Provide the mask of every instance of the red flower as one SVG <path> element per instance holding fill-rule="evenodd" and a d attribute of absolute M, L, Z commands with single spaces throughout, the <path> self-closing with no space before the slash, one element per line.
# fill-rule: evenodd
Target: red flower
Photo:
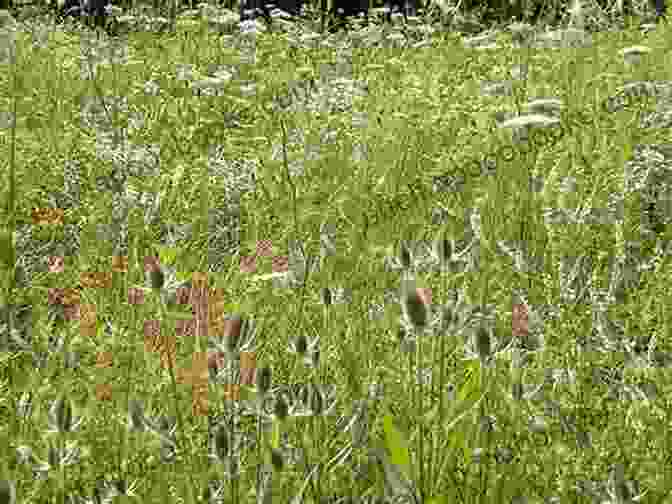
<path fill-rule="evenodd" d="M 64 288 L 50 288 L 48 291 L 48 303 L 52 305 L 57 305 L 62 304 L 65 292 Z"/>
<path fill-rule="evenodd" d="M 514 304 L 512 308 L 512 333 L 514 337 L 525 338 L 529 333 L 529 320 L 527 307 L 524 304 L 520 303 L 518 304 Z"/>
<path fill-rule="evenodd" d="M 47 260 L 48 269 L 50 273 L 63 273 L 64 269 L 64 258 L 61 256 L 49 256 Z"/>
<path fill-rule="evenodd" d="M 430 306 L 432 301 L 432 292 L 431 288 L 418 288 L 417 287 L 416 292 L 418 296 L 426 306 Z"/>
<path fill-rule="evenodd" d="M 288 271 L 289 267 L 289 260 L 288 256 L 273 256 L 272 259 L 272 272 L 277 273 L 283 273 Z"/>
<path fill-rule="evenodd" d="M 128 303 L 134 305 L 141 305 L 144 301 L 144 290 L 137 288 L 128 288 Z"/>
<path fill-rule="evenodd" d="M 160 262 L 158 257 L 154 256 L 145 256 L 144 261 L 144 266 L 145 272 L 150 273 L 154 271 L 160 270 Z"/>
<path fill-rule="evenodd" d="M 272 253 L 272 243 L 270 239 L 264 239 L 258 241 L 256 247 L 256 251 L 257 255 L 264 257 L 270 257 Z"/>
<path fill-rule="evenodd" d="M 256 256 L 242 256 L 240 262 L 240 269 L 241 273 L 253 273 L 256 269 Z"/>

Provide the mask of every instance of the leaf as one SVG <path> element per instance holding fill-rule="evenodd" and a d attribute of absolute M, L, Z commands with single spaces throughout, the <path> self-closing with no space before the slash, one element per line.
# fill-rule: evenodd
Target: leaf
<path fill-rule="evenodd" d="M 384 416 L 383 425 L 386 445 L 391 455 L 391 459 L 392 463 L 399 467 L 402 471 L 405 477 L 410 480 L 410 456 L 408 444 L 401 431 L 395 425 L 391 415 L 388 413 Z"/>
<path fill-rule="evenodd" d="M 255 275 L 249 279 L 255 281 L 260 280 L 267 280 L 275 278 L 279 278 L 283 277 L 287 275 L 287 273 L 283 272 L 277 272 L 273 273 L 260 275 Z"/>
<path fill-rule="evenodd" d="M 167 265 L 171 265 L 175 262 L 179 249 L 176 247 L 157 246 L 159 257 L 161 264 Z"/>
<path fill-rule="evenodd" d="M 280 449 L 280 440 L 281 436 L 280 427 L 280 422 L 278 421 L 274 421 L 273 424 L 272 430 L 271 447 L 274 449 Z"/>
<path fill-rule="evenodd" d="M 176 275 L 176 279 L 180 282 L 183 282 L 189 279 L 190 279 L 192 274 L 188 271 L 177 271 L 175 275 Z"/>
<path fill-rule="evenodd" d="M 190 320 L 194 318 L 194 315 L 189 313 L 185 313 L 173 311 L 167 311 L 166 314 L 167 314 L 169 318 L 173 319 Z"/>
<path fill-rule="evenodd" d="M 469 397 L 474 397 L 480 393 L 480 376 L 481 370 L 479 360 L 472 360 L 465 371 L 466 379 L 464 383 L 458 391 L 457 398 L 460 403 L 466 402 Z"/>

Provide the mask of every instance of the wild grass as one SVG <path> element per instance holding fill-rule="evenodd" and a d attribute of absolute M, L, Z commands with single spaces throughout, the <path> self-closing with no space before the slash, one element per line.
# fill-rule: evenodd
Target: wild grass
<path fill-rule="evenodd" d="M 638 27 L 597 33 L 553 32 L 518 25 L 476 38 L 414 24 L 319 37 L 295 25 L 273 32 L 213 36 L 195 20 L 178 25 L 177 35 L 132 33 L 116 40 L 5 18 L 0 47 L 3 190 L 2 250 L 3 298 L 0 503 L 13 502 L 247 502 L 581 503 L 667 502 L 670 498 L 670 284 L 667 174 L 671 169 L 672 38 L 666 23 L 643 33 Z"/>

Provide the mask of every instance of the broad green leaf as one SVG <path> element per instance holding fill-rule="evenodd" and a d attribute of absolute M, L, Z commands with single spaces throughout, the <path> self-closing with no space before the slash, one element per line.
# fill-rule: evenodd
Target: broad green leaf
<path fill-rule="evenodd" d="M 402 470 L 407 479 L 411 480 L 410 467 L 410 454 L 408 444 L 402 433 L 395 425 L 391 415 L 388 413 L 384 416 L 383 425 L 385 436 L 385 441 L 388 449 L 391 455 L 391 461 Z"/>
<path fill-rule="evenodd" d="M 177 271 L 176 274 L 176 279 L 180 282 L 186 281 L 187 280 L 191 278 L 191 272 L 187 271 Z"/>
<path fill-rule="evenodd" d="M 280 444 L 281 432 L 280 422 L 276 420 L 276 421 L 273 422 L 273 428 L 272 432 L 271 445 L 273 449 L 278 449 L 280 448 Z"/>
<path fill-rule="evenodd" d="M 161 264 L 167 265 L 171 265 L 175 262 L 179 249 L 176 247 L 157 246 L 159 257 Z"/>
<path fill-rule="evenodd" d="M 464 384 L 458 390 L 457 398 L 460 403 L 466 402 L 469 397 L 474 397 L 481 392 L 480 387 L 481 383 L 480 376 L 481 371 L 480 366 L 480 362 L 477 360 L 472 360 L 465 371 L 466 377 Z"/>
<path fill-rule="evenodd" d="M 167 311 L 166 313 L 169 318 L 174 319 L 190 320 L 194 318 L 193 314 L 171 311 Z"/>

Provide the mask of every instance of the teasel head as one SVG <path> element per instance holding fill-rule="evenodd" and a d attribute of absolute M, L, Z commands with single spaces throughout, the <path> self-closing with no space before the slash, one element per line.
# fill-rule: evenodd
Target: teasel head
<path fill-rule="evenodd" d="M 288 404 L 283 395 L 278 395 L 274 405 L 274 415 L 280 422 L 284 422 L 287 418 L 289 414 L 289 408 Z"/>
<path fill-rule="evenodd" d="M 435 258 L 441 266 L 449 264 L 452 258 L 453 252 L 453 245 L 452 241 L 444 237 L 440 237 L 435 239 L 433 243 L 432 252 Z"/>
<path fill-rule="evenodd" d="M 404 270 L 410 270 L 412 263 L 412 255 L 409 247 L 405 240 L 401 240 L 399 244 L 398 255 L 398 259 L 400 263 Z"/>
<path fill-rule="evenodd" d="M 271 369 L 267 364 L 261 368 L 257 374 L 256 379 L 256 384 L 258 391 L 259 389 L 260 394 L 264 395 L 268 393 L 271 387 Z"/>
<path fill-rule="evenodd" d="M 213 454 L 214 458 L 220 462 L 224 462 L 229 455 L 229 434 L 224 424 L 219 424 L 216 429 L 214 433 L 212 438 L 213 448 Z"/>
<path fill-rule="evenodd" d="M 306 354 L 308 349 L 308 345 L 307 336 L 300 334 L 296 339 L 294 343 L 294 348 L 297 354 L 303 358 Z"/>
<path fill-rule="evenodd" d="M 284 458 L 282 453 L 279 449 L 271 448 L 270 459 L 273 470 L 279 472 L 283 469 L 284 465 Z"/>
<path fill-rule="evenodd" d="M 328 287 L 325 287 L 321 289 L 321 299 L 324 305 L 327 307 L 331 306 L 333 301 L 333 297 L 331 291 Z"/>
<path fill-rule="evenodd" d="M 491 337 L 490 333 L 484 325 L 480 324 L 476 330 L 474 336 L 474 345 L 477 353 L 482 363 L 486 363 L 492 355 L 492 350 Z"/>
<path fill-rule="evenodd" d="M 451 240 L 448 235 L 444 226 L 436 235 L 432 244 L 432 255 L 439 265 L 443 267 L 447 265 L 452 261 L 454 250 L 454 240 Z"/>

